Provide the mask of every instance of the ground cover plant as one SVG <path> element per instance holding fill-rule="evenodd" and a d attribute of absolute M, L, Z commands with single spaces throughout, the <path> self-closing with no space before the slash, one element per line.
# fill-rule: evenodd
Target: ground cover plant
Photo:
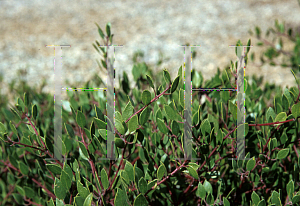
<path fill-rule="evenodd" d="M 167 68 L 155 75 L 150 67 L 141 60 L 142 54 L 137 53 L 134 58 L 134 66 L 132 72 L 136 86 L 131 89 L 126 72 L 120 80 L 120 88 L 115 90 L 115 149 L 117 160 L 97 160 L 106 157 L 106 132 L 107 128 L 106 107 L 106 93 L 102 91 L 67 91 L 68 98 L 63 101 L 62 114 L 63 130 L 62 143 L 62 152 L 65 157 L 70 159 L 63 162 L 44 160 L 54 157 L 54 109 L 54 100 L 52 95 L 41 92 L 42 88 L 32 88 L 22 82 L 24 90 L 18 89 L 16 103 L 8 106 L 5 97 L 1 98 L 0 135 L 1 139 L 0 156 L 1 173 L 0 178 L 0 205 L 108 205 L 120 206 L 125 205 L 253 205 L 257 206 L 270 205 L 300 205 L 299 180 L 299 152 L 300 132 L 299 127 L 300 105 L 300 83 L 296 76 L 299 68 L 293 64 L 299 64 L 300 37 L 298 33 L 295 37 L 295 50 L 291 59 L 293 66 L 291 72 L 298 86 L 282 90 L 280 86 L 266 84 L 263 91 L 260 87 L 263 80 L 255 77 L 250 85 L 248 75 L 245 81 L 245 106 L 246 110 L 245 125 L 245 150 L 246 160 L 228 160 L 235 157 L 237 109 L 235 91 L 217 91 L 207 92 L 193 91 L 192 116 L 193 158 L 201 158 L 201 160 L 177 160 L 184 157 L 183 139 L 184 115 L 184 81 L 183 67 L 179 65 L 177 78 L 171 79 Z M 220 68 L 214 77 L 205 81 L 201 73 L 193 69 L 192 74 L 192 88 L 236 88 L 236 79 L 237 62 L 232 62 L 221 73 Z M 98 64 L 104 73 L 106 66 L 107 51 L 96 41 L 93 45 L 102 58 Z M 113 41 L 110 24 L 106 24 L 106 35 L 97 24 L 99 34 L 105 45 L 111 45 Z M 106 87 L 106 82 L 95 74 L 95 78 L 85 84 L 86 88 Z M 245 56 L 247 66 L 250 47 Z M 205 101 L 201 103 L 201 97 L 205 95 Z M 16 86 L 12 82 L 11 91 Z M 238 40 L 237 45 L 243 44 Z"/>

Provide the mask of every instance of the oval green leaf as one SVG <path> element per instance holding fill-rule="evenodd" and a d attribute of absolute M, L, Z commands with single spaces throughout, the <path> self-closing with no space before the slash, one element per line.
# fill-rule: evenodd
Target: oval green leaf
<path fill-rule="evenodd" d="M 293 114 L 294 118 L 298 118 L 300 115 L 300 102 L 296 103 L 298 104 L 293 105 L 291 110 L 292 112 L 292 116 Z"/>
<path fill-rule="evenodd" d="M 287 116 L 288 115 L 284 112 L 282 112 L 278 114 L 275 119 L 275 122 L 281 122 L 286 120 Z"/>
<path fill-rule="evenodd" d="M 204 199 L 206 195 L 206 191 L 204 187 L 201 183 L 200 181 L 198 184 L 197 192 L 196 190 L 196 195 L 202 199 Z"/>
<path fill-rule="evenodd" d="M 169 72 L 165 69 L 163 71 L 163 75 L 165 80 L 167 84 L 167 87 L 170 82 L 171 84 L 171 80 Z"/>
<path fill-rule="evenodd" d="M 148 202 L 146 198 L 143 196 L 145 195 L 139 194 L 135 200 L 134 201 L 134 206 L 148 206 Z"/>
<path fill-rule="evenodd" d="M 145 194 L 147 191 L 147 184 L 146 180 L 142 177 L 139 181 L 138 185 L 140 193 Z"/>
<path fill-rule="evenodd" d="M 140 118 L 139 119 L 140 125 L 144 125 L 146 123 L 150 116 L 150 109 L 149 108 L 145 108 L 141 113 Z"/>
<path fill-rule="evenodd" d="M 211 183 L 206 180 L 205 181 L 203 184 L 204 187 L 207 193 L 212 193 L 212 187 Z"/>
<path fill-rule="evenodd" d="M 115 141 L 115 145 L 119 148 L 124 148 L 125 146 L 125 145 L 124 141 L 120 138 L 117 138 L 117 137 L 113 140 Z"/>
<path fill-rule="evenodd" d="M 86 120 L 84 115 L 79 109 L 77 112 L 76 121 L 78 125 L 82 128 L 84 128 L 85 124 L 86 124 Z"/>
<path fill-rule="evenodd" d="M 142 94 L 142 101 L 144 105 L 146 105 L 150 103 L 151 101 L 151 95 L 150 91 L 146 90 L 144 90 Z"/>
<path fill-rule="evenodd" d="M 125 134 L 125 130 L 121 122 L 117 119 L 115 119 L 115 126 L 116 128 L 122 135 Z"/>
<path fill-rule="evenodd" d="M 168 132 L 167 128 L 163 120 L 159 118 L 157 118 L 157 124 L 159 129 L 162 133 L 167 134 Z"/>
<path fill-rule="evenodd" d="M 251 171 L 255 166 L 256 162 L 254 159 L 250 159 L 247 163 L 246 167 L 247 171 Z"/>
<path fill-rule="evenodd" d="M 161 180 L 164 175 L 167 175 L 167 173 L 166 169 L 164 165 L 160 165 L 160 166 L 157 171 L 157 175 L 158 181 Z"/>
<path fill-rule="evenodd" d="M 146 75 L 147 79 L 148 82 L 150 86 L 154 89 L 155 89 L 154 86 L 152 78 L 148 75 Z"/>
<path fill-rule="evenodd" d="M 164 105 L 164 108 L 165 112 L 170 119 L 173 120 L 177 120 L 176 112 L 168 105 Z"/>
<path fill-rule="evenodd" d="M 84 202 L 83 206 L 91 206 L 92 201 L 93 197 L 93 193 L 90 193 L 86 198 Z"/>
<path fill-rule="evenodd" d="M 283 159 L 288 155 L 289 151 L 289 149 L 287 148 L 285 149 L 283 149 L 279 151 L 277 155 L 277 159 Z"/>
<path fill-rule="evenodd" d="M 171 87 L 171 93 L 173 93 L 177 88 L 179 83 L 180 77 L 181 76 L 177 76 L 174 80 Z"/>

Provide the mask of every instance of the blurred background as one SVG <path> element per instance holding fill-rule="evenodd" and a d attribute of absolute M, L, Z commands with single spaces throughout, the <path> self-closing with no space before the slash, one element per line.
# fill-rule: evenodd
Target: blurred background
<path fill-rule="evenodd" d="M 132 72 L 134 53 L 141 50 L 144 54 L 143 60 L 156 71 L 167 68 L 173 78 L 177 75 L 178 69 L 184 62 L 184 49 L 178 45 L 188 44 L 201 46 L 193 49 L 198 53 L 191 63 L 196 71 L 201 71 L 205 80 L 215 75 L 218 67 L 222 70 L 232 61 L 236 61 L 235 49 L 228 46 L 235 45 L 239 39 L 245 46 L 250 37 L 252 46 L 250 53 L 254 52 L 257 57 L 265 48 L 257 46 L 258 40 L 249 34 L 249 30 L 255 31 L 256 26 L 260 27 L 263 35 L 269 27 L 274 27 L 275 19 L 289 27 L 300 30 L 300 7 L 297 0 L 249 0 L 245 1 L 237 0 L 213 0 L 183 1 L 179 0 L 167 1 L 155 0 L 138 2 L 130 0 L 126 1 L 90 0 L 81 1 L 57 0 L 38 0 L 22 1 L 18 0 L 6 1 L 0 0 L 0 29 L 0 72 L 3 76 L 1 84 L 1 93 L 6 94 L 15 101 L 15 97 L 11 97 L 8 91 L 8 84 L 15 79 L 18 74 L 30 85 L 40 85 L 45 77 L 47 84 L 42 91 L 54 93 L 54 48 L 46 48 L 45 45 L 71 45 L 71 48 L 63 48 L 63 87 L 68 87 L 67 80 L 71 83 L 76 83 L 77 87 L 83 87 L 85 82 L 92 78 L 97 73 L 106 83 L 106 74 L 101 71 L 95 61 L 100 57 L 92 45 L 97 39 L 102 45 L 95 22 L 105 31 L 105 26 L 107 22 L 111 23 L 114 45 L 124 45 L 123 48 L 115 48 L 116 89 L 124 71 L 128 74 L 129 80 L 133 79 Z M 297 85 L 289 68 L 267 65 L 259 66 L 259 57 L 253 62 L 249 62 L 246 71 L 246 75 L 251 75 L 263 76 L 265 81 L 278 84 L 284 88 Z M 293 45 L 283 38 L 284 44 L 284 50 L 293 50 Z M 164 62 L 159 65 L 155 64 L 160 60 Z"/>

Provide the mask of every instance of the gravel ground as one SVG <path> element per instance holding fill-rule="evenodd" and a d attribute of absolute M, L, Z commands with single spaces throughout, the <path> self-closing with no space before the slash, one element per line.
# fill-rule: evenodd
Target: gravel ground
<path fill-rule="evenodd" d="M 215 74 L 219 66 L 222 70 L 231 61 L 236 59 L 234 49 L 227 46 L 236 43 L 239 38 L 245 45 L 250 37 L 254 46 L 251 50 L 257 54 L 263 50 L 256 45 L 257 40 L 248 34 L 248 30 L 259 26 L 264 33 L 269 27 L 273 27 L 275 19 L 295 27 L 300 27 L 300 6 L 296 0 L 271 0 L 265 1 L 249 0 L 245 1 L 237 0 L 191 1 L 187 2 L 178 0 L 168 1 L 108 1 L 91 0 L 81 1 L 36 0 L 26 1 L 0 1 L 0 16 L 2 20 L 0 24 L 0 49 L 0 71 L 4 76 L 1 92 L 7 94 L 7 84 L 13 80 L 20 69 L 25 70 L 27 74 L 22 77 L 32 85 L 42 83 L 42 78 L 46 78 L 48 84 L 43 91 L 54 93 L 53 48 L 46 48 L 45 45 L 62 45 L 69 44 L 72 48 L 63 48 L 63 81 L 77 82 L 78 87 L 82 87 L 84 82 L 91 78 L 94 73 L 100 71 L 95 60 L 100 57 L 91 44 L 100 39 L 94 22 L 97 22 L 103 30 L 107 22 L 111 22 L 114 39 L 114 45 L 124 45 L 124 48 L 116 48 L 115 56 L 116 82 L 118 88 L 118 75 L 122 76 L 124 70 L 132 80 L 131 69 L 133 65 L 131 60 L 134 52 L 138 50 L 144 51 L 146 63 L 153 64 L 158 61 L 160 52 L 164 54 L 166 61 L 154 70 L 168 69 L 173 79 L 180 65 L 183 64 L 184 58 L 183 48 L 178 46 L 188 43 L 202 46 L 195 49 L 197 56 L 193 61 L 193 66 L 196 70 L 201 71 L 206 80 Z M 271 83 L 275 82 L 283 87 L 296 85 L 293 77 L 289 69 L 269 66 L 257 67 L 250 63 L 246 69 L 246 75 L 261 75 Z M 286 50 L 290 49 L 290 45 L 284 45 Z M 101 78 L 106 78 L 104 73 L 100 73 Z"/>

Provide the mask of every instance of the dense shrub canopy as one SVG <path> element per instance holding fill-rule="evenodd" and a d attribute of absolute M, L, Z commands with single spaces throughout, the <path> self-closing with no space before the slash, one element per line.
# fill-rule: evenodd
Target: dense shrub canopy
<path fill-rule="evenodd" d="M 300 133 L 299 126 L 300 106 L 299 97 L 300 85 L 295 74 L 298 69 L 291 70 L 299 86 L 283 89 L 279 86 L 266 84 L 264 90 L 260 88 L 262 80 L 253 76 L 252 85 L 248 83 L 249 77 L 245 78 L 245 159 L 229 160 L 236 157 L 236 136 L 238 109 L 236 103 L 236 93 L 232 91 L 192 91 L 192 160 L 184 157 L 184 116 L 185 102 L 183 66 L 179 66 L 178 75 L 174 80 L 166 69 L 155 75 L 149 66 L 142 62 L 136 60 L 132 71 L 136 86 L 131 89 L 126 72 L 119 81 L 122 88 L 115 89 L 115 140 L 115 160 L 106 159 L 107 131 L 107 121 L 106 92 L 102 90 L 67 91 L 68 98 L 62 102 L 62 115 L 63 131 L 61 149 L 63 156 L 70 159 L 63 161 L 45 159 L 54 157 L 55 146 L 54 141 L 54 100 L 52 95 L 42 93 L 25 85 L 25 93 L 21 90 L 15 105 L 8 106 L 5 101 L 1 102 L 0 131 L 1 142 L 0 163 L 1 167 L 0 186 L 0 201 L 2 205 L 22 205 L 26 204 L 43 205 L 163 205 L 263 205 L 300 204 L 299 182 L 299 147 Z M 218 72 L 211 80 L 205 81 L 201 73 L 193 69 L 191 75 L 193 88 L 236 88 L 236 79 L 237 62 L 231 62 L 230 67 Z M 106 24 L 106 34 L 98 27 L 99 34 L 106 45 L 112 44 L 113 35 L 110 29 L 110 24 Z M 106 68 L 107 51 L 96 40 L 95 49 L 105 58 L 98 62 L 100 68 Z M 85 88 L 105 88 L 105 82 L 96 75 L 94 79 L 86 83 Z M 248 60 L 249 47 L 245 55 L 246 65 Z M 298 35 L 295 40 L 300 44 Z M 243 45 L 238 40 L 237 45 Z"/>

